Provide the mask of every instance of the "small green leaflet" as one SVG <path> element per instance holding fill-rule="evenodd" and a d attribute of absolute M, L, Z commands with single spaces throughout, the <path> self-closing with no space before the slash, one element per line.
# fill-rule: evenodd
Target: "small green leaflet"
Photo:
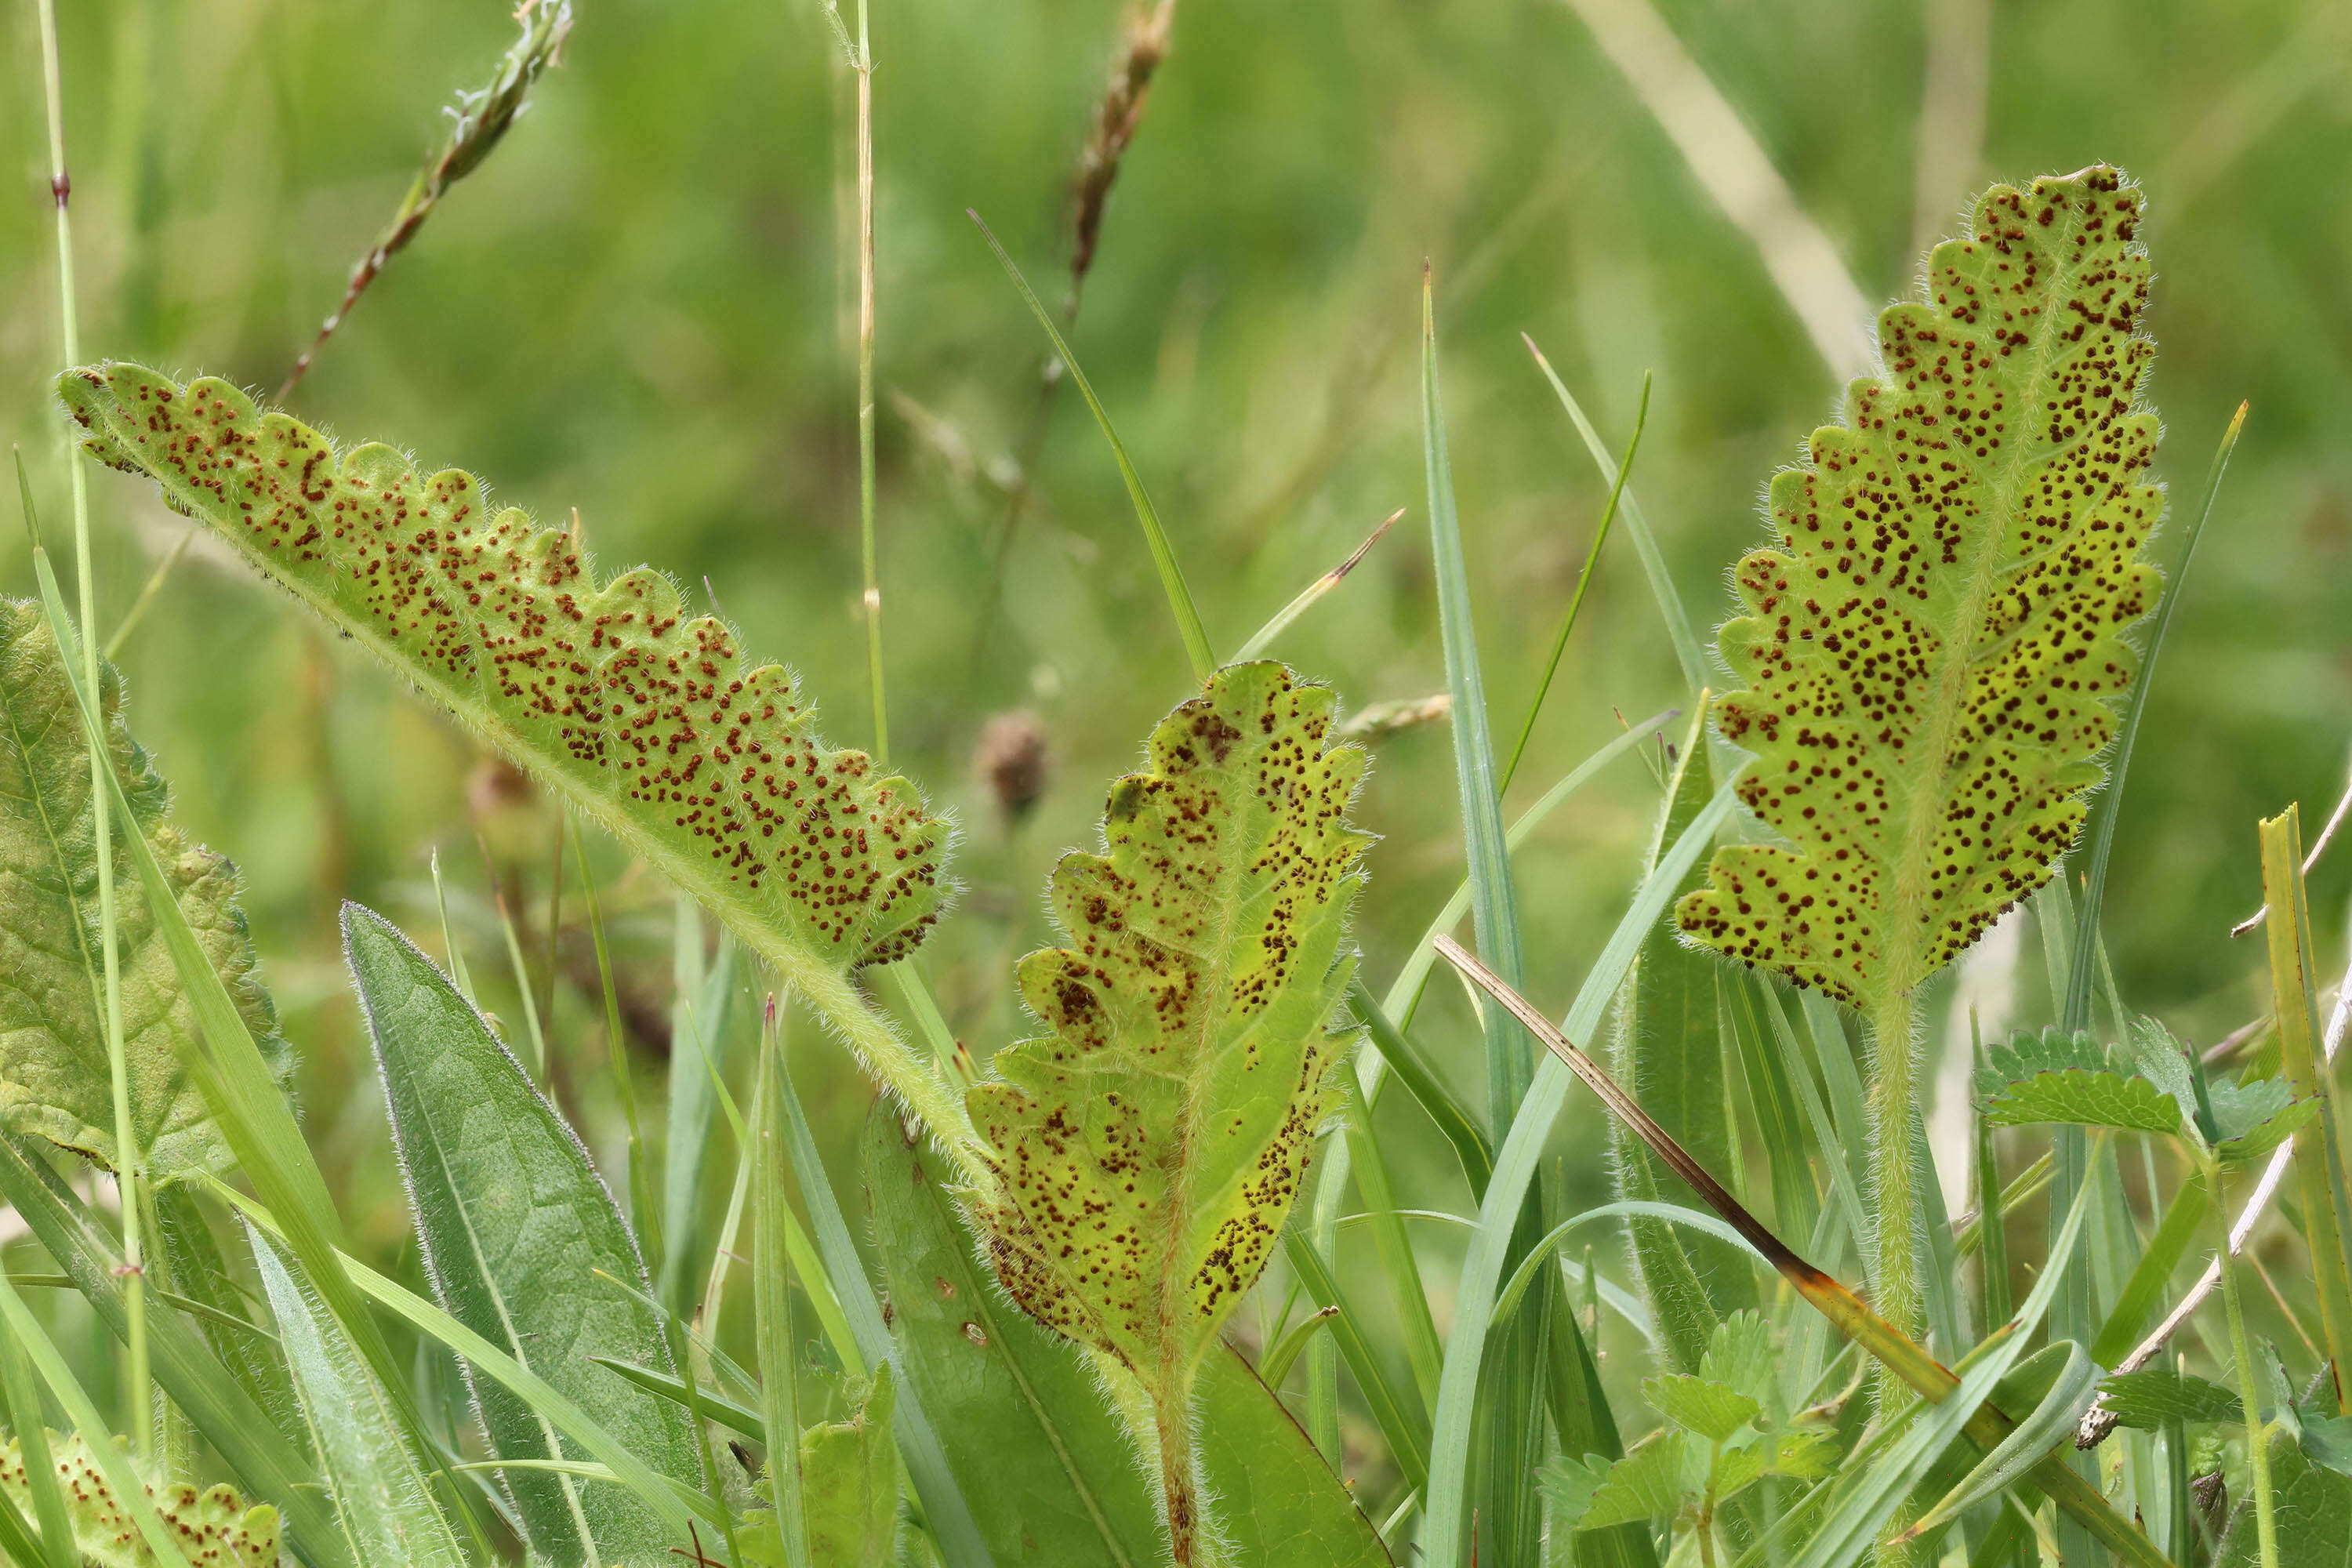
<path fill-rule="evenodd" d="M 2166 1367 L 2109 1376 L 2101 1385 L 2106 1406 L 2120 1426 L 2151 1431 L 2161 1429 L 2167 1421 L 2177 1418 L 2190 1423 L 2242 1423 L 2242 1402 L 2236 1393 L 2203 1378 Z"/>

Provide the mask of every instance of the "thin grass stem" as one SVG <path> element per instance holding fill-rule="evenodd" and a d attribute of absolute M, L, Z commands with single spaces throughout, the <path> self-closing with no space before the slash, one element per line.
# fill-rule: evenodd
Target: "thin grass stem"
<path fill-rule="evenodd" d="M 154 1426 L 145 1310 L 140 1194 L 144 1163 L 131 1110 L 121 999 L 110 793 L 98 783 L 110 768 L 102 711 L 94 710 L 88 735 L 104 994 L 101 1001 L 110 1072 L 124 1255 L 127 1376 L 126 1394 L 136 1452 L 143 1465 L 153 1458 Z M 69 210 L 70 183 L 64 142 L 62 75 L 55 0 L 39 0 L 38 11 L 54 205 L 64 364 L 80 363 L 75 262 Z M 80 674 L 94 704 L 102 702 L 86 471 L 77 445 L 68 434 L 66 444 L 75 542 Z"/>

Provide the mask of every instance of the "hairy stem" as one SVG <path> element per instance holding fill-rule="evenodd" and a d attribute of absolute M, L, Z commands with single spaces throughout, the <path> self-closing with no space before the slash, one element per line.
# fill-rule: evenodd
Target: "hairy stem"
<path fill-rule="evenodd" d="M 1904 991 L 1886 995 L 1870 1021 L 1874 1058 L 1869 1103 L 1874 1223 L 1872 1286 L 1873 1304 L 1880 1315 L 1916 1342 L 1926 1334 L 1916 1168 L 1910 1122 L 1916 1093 L 1916 992 Z M 1882 1363 L 1876 1373 L 1875 1393 L 1882 1424 L 1916 1402 L 1918 1395 L 1894 1368 Z M 1910 1519 L 1908 1507 L 1898 1509 L 1880 1538 L 1877 1559 L 1882 1568 L 1899 1568 L 1915 1561 L 1912 1546 L 1899 1540 Z"/>
<path fill-rule="evenodd" d="M 130 1108 L 117 936 L 110 792 L 100 784 L 109 765 L 100 718 L 94 712 L 88 732 L 103 976 L 100 1011 L 106 1030 L 115 1132 L 115 1163 L 121 1215 L 128 1394 L 136 1451 L 143 1463 L 153 1458 L 153 1415 L 144 1304 L 141 1193 L 142 1162 Z M 69 214 L 70 182 L 65 157 L 62 114 L 62 78 L 54 0 L 40 0 L 39 13 L 58 263 L 64 363 L 79 363 L 76 278 Z M 78 443 L 68 434 L 67 447 L 76 552 L 82 679 L 95 704 L 100 689 L 86 475 Z M 61 657 L 73 658 L 73 648 L 60 648 Z"/>
<path fill-rule="evenodd" d="M 1196 1563 L 1198 1511 L 1191 1423 L 1192 1373 L 1190 1367 L 1170 1366 L 1166 1382 L 1153 1393 L 1152 1401 L 1171 1564 L 1190 1568 Z"/>
<path fill-rule="evenodd" d="M 2256 1374 L 2242 1310 L 2225 1204 L 2221 1202 L 2221 1173 L 2217 1162 L 2206 1161 L 2206 1179 L 2216 1197 L 2214 1208 L 2223 1226 L 2222 1242 L 2217 1256 L 2232 1358 L 2237 1372 L 2240 1396 L 2248 1430 L 2248 1455 L 2254 1501 L 2258 1556 L 2261 1568 L 2276 1568 L 2278 1561 L 2275 1519 L 2268 1452 L 2268 1431 L 2261 1417 L 2261 1390 Z"/>

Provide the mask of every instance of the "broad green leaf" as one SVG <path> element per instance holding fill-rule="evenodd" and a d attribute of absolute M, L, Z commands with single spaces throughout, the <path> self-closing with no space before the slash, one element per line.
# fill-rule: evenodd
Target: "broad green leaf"
<path fill-rule="evenodd" d="M 1643 1396 L 1671 1423 L 1717 1444 L 1724 1442 L 1745 1430 L 1752 1432 L 1764 1409 L 1760 1401 L 1725 1384 L 1686 1374 L 1671 1374 L 1643 1383 Z"/>
<path fill-rule="evenodd" d="M 2222 1139 L 2214 1145 L 2214 1153 L 2224 1162 L 2239 1164 L 2263 1156 L 2291 1138 L 2319 1110 L 2317 1099 L 2294 1099 L 2293 1087 L 2284 1078 L 2269 1078 L 2252 1082 L 2214 1079 L 2209 1083 L 2209 1100 Z"/>
<path fill-rule="evenodd" d="M 1093 1373 L 1068 1344 L 1008 1307 L 982 1263 L 946 1184 L 952 1176 L 920 1138 L 908 1138 L 893 1110 L 880 1106 L 868 1117 L 862 1165 L 890 1310 L 890 1325 L 907 1380 L 936 1424 L 946 1456 L 996 1562 L 1155 1568 L 1162 1550 L 1150 1488 L 1138 1465 L 1133 1444 Z"/>
<path fill-rule="evenodd" d="M 2282 1432 L 2273 1437 L 2270 1457 L 2278 1552 L 2274 1568 L 2352 1568 L 2352 1479 L 2311 1459 L 2297 1443 Z M 2214 1558 L 2218 1568 L 2272 1568 L 2258 1554 L 2255 1514 L 2250 1494 L 2233 1510 L 2228 1532 Z"/>
<path fill-rule="evenodd" d="M 829 1568 L 883 1568 L 893 1560 L 898 1531 L 898 1459 L 891 1434 L 892 1385 L 890 1363 L 878 1364 L 870 1392 L 850 1421 L 810 1426 L 800 1436 L 810 1560 Z"/>
<path fill-rule="evenodd" d="M 2106 1408 L 2114 1414 L 2117 1425 L 2153 1431 L 2176 1419 L 2194 1423 L 2242 1423 L 2242 1403 L 2236 1392 L 2200 1377 L 2161 1367 L 2110 1376 L 2102 1384 Z"/>
<path fill-rule="evenodd" d="M 151 1502 L 196 1568 L 276 1568 L 279 1561 L 279 1522 L 277 1510 L 266 1505 L 247 1506 L 230 1487 L 219 1484 L 202 1490 L 181 1482 L 159 1486 L 150 1481 L 144 1489 Z M 49 1436 L 50 1458 L 60 1477 L 79 1561 L 92 1568 L 151 1568 L 157 1562 L 79 1434 L 69 1437 Z M 30 1485 L 17 1443 L 13 1437 L 0 1452 L 0 1490 L 22 1513 L 31 1512 Z"/>
<path fill-rule="evenodd" d="M 266 1232 L 249 1226 L 253 1251 L 331 1499 L 339 1513 L 354 1561 L 362 1564 L 403 1563 L 416 1568 L 466 1568 L 466 1556 L 436 1505 L 416 1457 L 404 1441 L 402 1424 L 364 1359 L 292 1259 Z"/>
<path fill-rule="evenodd" d="M 1345 949 L 1346 915 L 1362 879 L 1356 864 L 1370 839 L 1345 820 L 1365 762 L 1360 749 L 1325 745 L 1334 700 L 1328 689 L 1297 685 L 1280 664 L 1230 666 L 1157 727 L 1148 749 L 1151 769 L 1114 784 L 1104 821 L 1108 855 L 1069 854 L 1053 875 L 1053 910 L 1075 945 L 1032 953 L 1020 966 L 1023 994 L 1051 1033 L 1005 1047 L 970 1099 L 995 1173 L 976 1204 L 1001 1279 L 1031 1316 L 1126 1366 L 1150 1398 L 1162 1443 L 1161 1479 L 1181 1540 L 1199 1525 L 1188 1445 L 1194 1373 L 1225 1320 L 1256 1281 L 1298 1191 L 1348 1040 L 1329 1028 L 1354 963 Z"/>
<path fill-rule="evenodd" d="M 1662 922 L 1649 931 L 1619 999 L 1614 1035 L 1613 1072 L 1656 1121 L 1709 1170 L 1728 1170 L 1730 1148 L 1715 955 L 1683 943 L 1671 925 Z M 1754 1279 L 1748 1258 L 1733 1247 L 1685 1235 L 1655 1219 L 1633 1218 L 1626 1223 L 1633 1258 L 1674 1370 L 1693 1373 L 1724 1314 L 1758 1304 Z M 1712 789 L 1703 739 L 1704 715 L 1697 715 L 1685 733 L 1644 866 L 1645 873 L 1706 803 Z M 1619 1195 L 1627 1200 L 1688 1202 L 1693 1196 L 1622 1124 L 1611 1121 Z M 1696 867 L 1674 890 L 1677 898 L 1703 882 L 1704 873 Z"/>
<path fill-rule="evenodd" d="M 2352 1476 L 2352 1415 L 2318 1418 L 2305 1417 L 2302 1422 L 2301 1445 L 2307 1458 L 2340 1475 Z"/>
<path fill-rule="evenodd" d="M 2053 1026 L 2039 1035 L 2020 1032 L 2010 1044 L 1991 1048 L 1976 1079 L 1988 1121 L 1995 1125 L 2072 1124 L 2171 1134 L 2182 1130 L 2182 1105 L 2158 1084 L 2124 1066 L 2087 1035 L 2065 1036 Z"/>
<path fill-rule="evenodd" d="M 391 447 L 369 444 L 340 453 L 320 434 L 213 378 L 181 386 L 141 366 L 117 363 L 67 372 L 58 391 L 100 461 L 153 479 L 169 504 L 198 519 L 256 567 L 414 683 L 693 895 L 840 1027 L 870 1067 L 943 1134 L 958 1138 L 962 1118 L 939 1076 L 857 995 L 849 971 L 906 954 L 938 916 L 949 832 L 903 778 L 880 778 L 865 754 L 828 748 L 815 733 L 806 693 L 777 666 L 750 667 L 734 630 L 714 616 L 690 616 L 670 579 L 641 568 L 599 585 L 573 538 L 489 505 L 479 480 L 455 469 L 424 474 Z"/>
<path fill-rule="evenodd" d="M 152 1374 L 155 1381 L 228 1466 L 247 1495 L 277 1505 L 299 1552 L 310 1563 L 342 1561 L 345 1546 L 331 1511 L 321 1500 L 316 1468 L 236 1379 L 215 1360 L 202 1335 L 184 1313 L 150 1310 L 146 1324 Z M 0 1137 L 0 1194 L 51 1258 L 70 1275 L 92 1310 L 119 1340 L 128 1334 L 119 1238 L 26 1143 Z"/>
<path fill-rule="evenodd" d="M 1307 1434 L 1237 1352 L 1223 1346 L 1213 1349 L 1202 1364 L 1198 1384 L 1199 1443 L 1202 1473 L 1217 1500 L 1215 1520 L 1231 1549 L 1233 1568 L 1284 1568 L 1310 1563 L 1320 1568 L 1391 1568 L 1391 1560 L 1376 1531 Z"/>
<path fill-rule="evenodd" d="M 436 965 L 386 921 L 354 904 L 342 915 L 347 954 L 381 1069 L 423 1253 L 436 1297 L 453 1316 L 554 1386 L 657 1472 L 692 1488 L 701 1481 L 691 1423 L 677 1407 L 588 1362 L 595 1354 L 673 1372 L 664 1334 L 650 1307 L 617 1281 L 643 1286 L 643 1269 L 623 1221 L 582 1146 L 481 1018 Z M 673 1541 L 663 1521 L 625 1488 L 588 1486 L 563 1473 L 515 1470 L 503 1478 L 535 1550 L 560 1563 L 662 1561 Z M 504 1460 L 593 1458 L 512 1392 L 468 1372 L 490 1448 Z"/>
<path fill-rule="evenodd" d="M 110 1068 L 102 1007 L 102 959 L 89 757 L 70 681 L 41 608 L 31 602 L 0 602 L 0 962 L 12 980 L 0 1008 L 0 1117 L 12 1131 L 37 1134 L 110 1167 L 117 1161 Z M 143 900 L 126 895 L 115 908 L 131 1118 L 152 1175 L 162 1181 L 192 1169 L 224 1170 L 234 1163 L 196 1086 L 186 1078 L 180 1055 L 197 1026 L 163 941 Z M 100 707 L 111 761 L 130 801 L 133 819 L 163 869 L 168 885 L 255 1037 L 281 1077 L 288 1062 L 270 999 L 259 984 L 233 868 L 167 823 L 168 786 L 125 726 L 121 678 L 102 666 Z M 134 889 L 139 879 L 126 851 L 117 852 L 116 886 Z"/>
<path fill-rule="evenodd" d="M 2140 398 L 2154 346 L 2139 331 L 2150 269 L 2138 237 L 2142 197 L 2112 169 L 2096 167 L 1984 194 L 1964 237 L 1937 246 L 1924 268 L 1922 297 L 1880 315 L 1884 374 L 1849 384 L 1843 423 L 1815 431 L 1804 464 L 1774 476 L 1769 498 L 1773 541 L 1738 567 L 1740 614 L 1721 630 L 1719 651 L 1748 689 L 1722 698 L 1716 713 L 1724 738 L 1756 754 L 1740 797 L 1783 841 L 1727 846 L 1713 858 L 1710 884 L 1677 906 L 1680 927 L 1703 944 L 1826 991 L 1877 1021 L 2010 908 L 2041 886 L 2077 834 L 2138 658 L 2123 634 L 2152 607 L 2158 577 L 2138 557 L 2163 509 L 2147 477 L 2159 426 Z"/>

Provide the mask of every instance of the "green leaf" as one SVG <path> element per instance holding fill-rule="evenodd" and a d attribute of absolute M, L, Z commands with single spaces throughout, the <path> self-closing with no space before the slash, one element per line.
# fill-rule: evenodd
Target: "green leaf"
<path fill-rule="evenodd" d="M 1964 237 L 1937 246 L 1924 269 L 1923 298 L 1881 314 L 1884 374 L 1850 384 L 1843 423 L 1815 431 L 1804 466 L 1777 474 L 1769 489 L 1773 543 L 1746 557 L 1735 574 L 1742 610 L 1719 634 L 1720 655 L 1749 686 L 1717 704 L 1722 735 L 1758 755 L 1740 796 L 1784 842 L 1734 845 L 1716 853 L 1709 885 L 1677 906 L 1678 923 L 1697 942 L 1828 992 L 1876 1020 L 2042 883 L 2079 832 L 2138 658 L 2123 633 L 2151 608 L 2158 577 L 2138 557 L 2163 509 L 2143 472 L 2154 458 L 2159 423 L 2140 399 L 2154 345 L 2139 332 L 2150 268 L 2138 237 L 2141 196 L 2111 168 L 1987 191 Z"/>
<path fill-rule="evenodd" d="M 1612 1525 L 1670 1519 L 1679 1511 L 1685 1499 L 1699 1494 L 1708 1475 L 1708 1446 L 1685 1432 L 1668 1430 L 1653 1436 L 1609 1467 L 1575 1526 L 1580 1530 L 1596 1530 Z"/>
<path fill-rule="evenodd" d="M 2148 1079 L 2123 1068 L 2088 1035 L 2068 1037 L 2053 1027 L 2037 1036 L 2021 1031 L 2009 1045 L 1992 1047 L 1976 1079 L 1989 1121 L 1994 1125 L 2074 1124 L 2168 1134 L 2178 1134 L 2182 1125 L 2181 1103 Z"/>
<path fill-rule="evenodd" d="M 800 1440 L 810 1560 L 831 1568 L 882 1568 L 892 1561 L 897 1536 L 898 1493 L 897 1456 L 891 1435 L 892 1376 L 888 1362 L 878 1364 L 869 1393 L 849 1422 L 823 1424 L 804 1430 Z"/>
<path fill-rule="evenodd" d="M 149 1500 L 192 1562 L 205 1568 L 278 1568 L 279 1525 L 277 1510 L 266 1505 L 248 1507 L 229 1486 L 216 1485 L 202 1490 L 181 1482 L 162 1486 L 150 1482 L 143 1488 Z M 49 1434 L 49 1458 L 60 1477 L 79 1563 L 93 1568 L 151 1568 L 157 1561 L 117 1498 L 105 1470 L 99 1466 L 81 1435 L 63 1437 Z M 30 1481 L 16 1438 L 0 1450 L 0 1491 L 22 1512 L 31 1507 Z"/>
<path fill-rule="evenodd" d="M 1619 999 L 1613 1055 L 1615 1075 L 1664 1128 L 1711 1171 L 1732 1166 L 1715 956 L 1681 942 L 1670 923 L 1651 929 Z M 1758 1304 L 1754 1277 L 1745 1255 L 1722 1243 L 1690 1237 L 1656 1220 L 1636 1218 L 1627 1221 L 1633 1258 L 1673 1368 L 1693 1373 L 1724 1314 Z M 1703 740 L 1703 714 L 1686 731 L 1645 862 L 1645 873 L 1706 803 L 1712 790 Z M 1638 1138 L 1612 1119 L 1613 1163 L 1622 1199 L 1690 1202 L 1689 1187 L 1670 1175 Z M 1704 880 L 1696 866 L 1674 891 L 1677 898 Z"/>
<path fill-rule="evenodd" d="M 278 1325 L 279 1334 L 323 1471 L 355 1562 L 365 1564 L 401 1563 L 424 1568 L 466 1568 L 466 1556 L 433 1499 L 427 1478 L 402 1436 L 402 1424 L 364 1359 L 292 1259 L 267 1232 L 249 1226 L 256 1263 Z"/>
<path fill-rule="evenodd" d="M 2265 1563 L 2258 1553 L 2255 1513 L 2250 1495 L 2234 1511 L 2228 1532 L 2214 1558 L 2218 1568 L 2352 1568 L 2352 1479 L 2315 1461 L 2286 1434 L 2273 1436 L 2270 1456 L 2278 1552 L 2274 1564 Z"/>
<path fill-rule="evenodd" d="M 1019 969 L 1024 997 L 1053 1032 L 1003 1048 L 970 1099 L 997 1174 L 976 1205 L 1000 1279 L 1032 1316 L 1129 1368 L 1151 1400 L 1163 1447 L 1162 1484 L 1181 1533 L 1198 1525 L 1187 1446 L 1194 1373 L 1222 1323 L 1256 1281 L 1298 1190 L 1348 1039 L 1328 1028 L 1354 963 L 1344 952 L 1346 915 L 1362 879 L 1356 864 L 1370 838 L 1345 821 L 1365 760 L 1358 748 L 1325 746 L 1334 698 L 1328 689 L 1297 685 L 1280 664 L 1231 666 L 1158 726 L 1149 745 L 1151 769 L 1114 784 L 1104 821 L 1108 855 L 1069 854 L 1053 875 L 1054 913 L 1076 945 L 1031 953 Z"/>
<path fill-rule="evenodd" d="M 579 1142 L 482 1019 L 434 963 L 380 916 L 347 903 L 342 921 L 348 959 L 381 1068 L 421 1247 L 437 1299 L 453 1316 L 549 1382 L 657 1472 L 692 1487 L 701 1480 L 691 1423 L 677 1407 L 588 1362 L 600 1354 L 673 1372 L 665 1338 L 650 1307 L 614 1281 L 643 1282 L 643 1269 L 623 1221 Z M 515 1470 L 502 1478 L 536 1551 L 561 1563 L 658 1560 L 673 1542 L 662 1521 L 623 1488 L 582 1486 L 567 1474 Z M 503 1459 L 589 1458 L 521 1398 L 468 1373 L 490 1448 Z"/>
<path fill-rule="evenodd" d="M 1755 1310 L 1735 1312 L 1717 1326 L 1699 1365 L 1699 1376 L 1738 1391 L 1769 1413 L 1779 1404 L 1776 1373 L 1780 1352 L 1773 1342 L 1770 1324 Z"/>
<path fill-rule="evenodd" d="M 1723 1443 L 1744 1430 L 1753 1431 L 1764 1407 L 1759 1400 L 1723 1383 L 1686 1374 L 1672 1374 L 1643 1383 L 1643 1396 L 1672 1424 L 1715 1443 Z"/>
<path fill-rule="evenodd" d="M 940 1160 L 886 1106 L 868 1116 L 862 1165 L 890 1309 L 890 1324 L 907 1382 L 919 1393 L 992 1553 L 1000 1563 L 1029 1562 L 1155 1568 L 1161 1548 L 1153 1500 L 1126 1429 L 1106 1400 L 1098 1379 L 1067 1344 L 1009 1308 L 977 1258 L 975 1243 L 944 1184 Z"/>
<path fill-rule="evenodd" d="M 0 602 L 0 947 L 12 984 L 0 1020 L 0 1116 L 11 1130 L 40 1135 L 111 1168 L 117 1163 L 110 1076 L 101 1001 L 102 957 L 89 759 L 72 686 L 41 609 L 30 602 Z M 129 897 L 116 906 L 126 1062 L 133 1126 L 152 1176 L 165 1180 L 192 1169 L 224 1170 L 235 1163 L 195 1085 L 185 1077 L 180 1055 L 196 1027 L 163 937 L 143 900 Z M 167 823 L 168 786 L 125 726 L 121 681 L 110 666 L 100 668 L 101 710 L 110 760 L 130 801 L 133 821 L 163 869 L 171 891 L 278 1075 L 288 1062 L 270 999 L 259 984 L 233 868 Z M 117 853 L 116 885 L 132 887 L 138 875 L 125 849 Z"/>
<path fill-rule="evenodd" d="M 478 479 L 457 470 L 423 474 L 389 446 L 367 445 L 340 453 L 320 435 L 283 414 L 264 414 L 227 382 L 206 378 L 183 388 L 141 366 L 117 363 L 67 372 L 58 391 L 99 460 L 155 479 L 168 503 L 203 521 L 248 562 L 439 702 L 699 900 L 843 1030 L 868 1065 L 947 1138 L 961 1136 L 961 1115 L 940 1079 L 858 995 L 849 971 L 908 953 L 938 916 L 950 828 L 902 778 L 879 778 L 864 754 L 828 748 L 815 733 L 806 693 L 777 666 L 749 667 L 734 630 L 713 616 L 688 617 L 675 583 L 640 568 L 600 586 L 574 541 L 512 509 L 493 511 Z"/>
<path fill-rule="evenodd" d="M 2261 1157 L 2293 1137 L 2320 1109 L 2317 1099 L 2294 1099 L 2293 1086 L 2284 1078 L 2269 1078 L 2251 1082 L 2212 1079 L 2207 1092 L 2222 1139 L 2213 1146 L 2215 1155 L 2228 1163 L 2241 1163 Z"/>
<path fill-rule="evenodd" d="M 2352 1415 L 2320 1418 L 2305 1418 L 2302 1421 L 2301 1444 L 2305 1456 L 2313 1461 L 2340 1475 L 2352 1476 Z"/>
<path fill-rule="evenodd" d="M 2168 1421 L 2176 1419 L 2194 1423 L 2242 1423 L 2242 1403 L 2237 1393 L 2203 1378 L 2168 1368 L 2160 1367 L 2108 1377 L 2102 1384 L 2106 1407 L 2120 1426 L 2150 1431 L 2160 1430 Z"/>
<path fill-rule="evenodd" d="M 1320 1568 L 1391 1568 L 1391 1560 L 1373 1527 L 1304 1430 L 1237 1352 L 1222 1345 L 1212 1350 L 1201 1365 L 1197 1398 L 1200 1459 L 1204 1479 L 1218 1500 L 1215 1519 L 1233 1552 L 1234 1568 L 1285 1568 L 1311 1563 Z"/>

